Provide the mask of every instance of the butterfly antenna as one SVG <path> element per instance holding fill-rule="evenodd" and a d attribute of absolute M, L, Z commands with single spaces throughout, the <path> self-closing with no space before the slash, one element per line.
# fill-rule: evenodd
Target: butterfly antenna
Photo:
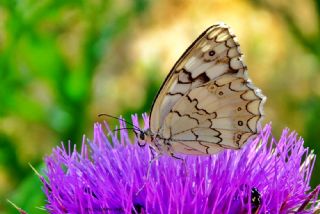
<path fill-rule="evenodd" d="M 127 130 L 137 130 L 135 127 L 127 127 L 129 128 L 126 127 L 124 128 L 117 128 L 112 130 L 112 132 L 116 131 Z M 138 129 L 139 132 L 141 130 L 139 129 Z"/>
<path fill-rule="evenodd" d="M 100 113 L 102 114 L 98 114 L 98 117 L 100 117 L 104 116 L 119 120 L 126 123 L 127 124 L 131 125 L 132 126 L 137 130 L 141 131 L 141 129 L 140 128 L 136 126 L 132 123 L 129 122 L 124 119 L 113 116 L 105 113 Z"/>

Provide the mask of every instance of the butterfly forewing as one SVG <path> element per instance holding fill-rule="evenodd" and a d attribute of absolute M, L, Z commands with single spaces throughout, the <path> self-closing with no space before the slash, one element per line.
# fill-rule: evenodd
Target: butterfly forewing
<path fill-rule="evenodd" d="M 262 106 L 265 99 L 259 89 L 255 88 L 247 77 L 247 70 L 241 59 L 242 55 L 235 37 L 226 25 L 220 24 L 208 28 L 187 50 L 175 65 L 166 79 L 161 88 L 153 105 L 151 113 L 150 127 L 152 132 L 156 134 L 159 138 L 169 140 L 174 153 L 195 154 L 211 154 L 216 153 L 225 148 L 238 149 L 251 137 L 257 133 L 257 127 L 262 117 Z"/>

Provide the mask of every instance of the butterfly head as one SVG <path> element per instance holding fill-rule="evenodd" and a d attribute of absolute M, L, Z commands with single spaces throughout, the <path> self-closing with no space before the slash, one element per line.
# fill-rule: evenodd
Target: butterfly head
<path fill-rule="evenodd" d="M 147 129 L 143 130 L 135 130 L 134 132 L 137 138 L 138 138 L 139 144 L 140 145 L 144 145 L 146 143 L 151 143 L 153 141 L 154 137 L 154 135 L 150 129 Z"/>

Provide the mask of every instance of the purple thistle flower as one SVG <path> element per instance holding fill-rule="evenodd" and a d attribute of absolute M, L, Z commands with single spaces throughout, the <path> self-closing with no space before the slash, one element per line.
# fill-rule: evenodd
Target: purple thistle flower
<path fill-rule="evenodd" d="M 320 187 L 312 191 L 309 183 L 316 156 L 303 147 L 303 140 L 294 133 L 285 128 L 279 141 L 275 140 L 271 133 L 271 125 L 266 125 L 257 138 L 246 144 L 243 149 L 237 151 L 231 150 L 226 150 L 216 155 L 208 156 L 181 156 L 185 161 L 178 160 L 168 156 L 163 156 L 149 165 L 152 155 L 149 150 L 148 146 L 139 147 L 136 141 L 133 145 L 126 130 L 121 130 L 119 138 L 116 132 L 112 132 L 107 124 L 102 125 L 98 123 L 94 125 L 94 137 L 92 141 L 83 142 L 80 153 L 68 143 L 68 149 L 63 146 L 55 148 L 50 156 L 45 159 L 46 164 L 45 177 L 41 177 L 47 198 L 47 210 L 51 213 L 291 213 L 311 213 L 320 208 L 317 199 Z M 139 126 L 137 115 L 132 117 L 134 125 Z M 149 124 L 147 115 L 143 115 L 145 127 Z M 110 139 L 104 133 L 104 127 L 109 131 Z M 120 120 L 120 128 L 125 128 L 125 124 Z M 147 177 L 148 167 L 150 167 L 150 173 Z"/>

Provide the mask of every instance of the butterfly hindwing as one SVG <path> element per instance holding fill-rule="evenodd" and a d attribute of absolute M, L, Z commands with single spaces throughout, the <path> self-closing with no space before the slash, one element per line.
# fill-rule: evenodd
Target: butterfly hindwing
<path fill-rule="evenodd" d="M 170 111 L 165 120 L 160 132 L 164 138 L 170 138 L 172 145 L 178 143 L 181 145 L 175 145 L 174 148 L 176 153 L 189 153 L 191 147 L 199 151 L 199 144 L 204 147 L 201 151 L 205 149 L 207 153 L 211 154 L 217 150 L 217 146 L 223 148 L 239 149 L 246 141 L 250 137 L 257 133 L 257 125 L 262 117 L 259 107 L 262 101 L 260 96 L 251 92 L 253 91 L 243 78 L 236 77 L 234 74 L 224 74 L 216 79 L 192 89 L 179 99 Z M 213 152 L 209 149 L 213 146 Z"/>

